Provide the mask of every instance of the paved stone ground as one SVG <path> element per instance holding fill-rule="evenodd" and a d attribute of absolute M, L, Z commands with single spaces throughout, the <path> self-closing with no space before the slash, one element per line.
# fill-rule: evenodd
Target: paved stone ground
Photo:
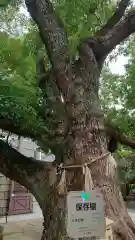
<path fill-rule="evenodd" d="M 41 219 L 23 221 L 13 222 L 9 222 L 11 223 L 4 224 L 4 240 L 41 240 L 42 230 L 42 219 L 40 218 Z"/>
<path fill-rule="evenodd" d="M 1 224 L 4 225 L 4 240 L 41 240 L 42 230 L 42 223 L 43 221 L 41 217 L 40 218 L 24 220 L 19 220 L 19 217 L 18 220 L 19 221 L 15 222 L 10 221 L 6 224 Z M 135 223 L 135 210 L 129 209 L 129 214 Z"/>

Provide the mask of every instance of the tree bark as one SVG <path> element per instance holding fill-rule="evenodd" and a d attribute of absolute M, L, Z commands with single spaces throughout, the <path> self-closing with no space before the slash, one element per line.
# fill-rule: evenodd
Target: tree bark
<path fill-rule="evenodd" d="M 36 160 L 34 158 L 30 158 L 23 155 L 13 148 L 6 143 L 4 141 L 0 140 L 0 172 L 4 174 L 4 175 L 12 180 L 17 182 L 23 186 L 31 192 L 34 196 L 39 204 L 40 207 L 42 211 L 44 218 L 46 215 L 50 205 L 50 201 L 49 197 L 50 195 L 50 191 L 52 191 L 52 189 L 51 185 L 55 178 L 55 167 L 53 167 L 51 163 L 48 163 Z M 52 178 L 50 182 L 50 173 L 54 172 L 53 176 L 53 180 Z"/>
<path fill-rule="evenodd" d="M 106 134 L 105 135 L 104 119 L 103 114 L 100 108 L 100 101 L 98 95 L 98 83 L 99 75 L 98 66 L 92 51 L 85 48 L 85 47 L 80 51 L 81 55 L 79 61 L 78 60 L 79 67 L 75 68 L 74 90 L 74 97 L 72 103 L 68 105 L 69 113 L 72 119 L 67 139 L 68 149 L 68 154 L 63 157 L 64 161 L 64 164 L 68 165 L 77 164 L 83 164 L 86 162 L 91 162 L 93 158 L 97 158 L 103 154 L 108 153 Z M 112 157 L 113 164 L 111 165 L 109 158 L 104 158 L 106 159 L 98 160 L 91 164 L 90 169 L 91 170 L 94 187 L 100 189 L 104 197 L 105 205 L 105 215 L 114 221 L 113 228 L 113 233 L 114 239 L 125 240 L 131 240 L 135 239 L 135 227 L 126 209 L 120 189 L 117 185 L 117 179 L 116 162 Z M 66 234 L 66 227 L 64 223 L 66 215 L 65 197 L 60 197 L 56 188 L 58 180 L 53 189 L 51 197 L 50 195 L 51 201 L 50 212 L 47 217 L 48 219 L 44 224 L 44 230 L 42 240 L 54 240 L 71 239 Z M 67 191 L 74 190 L 84 190 L 84 177 L 82 173 L 82 170 L 77 168 L 73 170 L 67 171 Z M 91 54 L 90 61 L 86 58 Z M 111 167 L 110 171 L 108 170 L 110 165 Z"/>
<path fill-rule="evenodd" d="M 120 21 L 123 16 L 126 9 L 130 2 L 130 0 L 121 0 L 115 12 L 108 21 L 97 33 L 98 36 L 103 36 L 107 33 Z"/>
<path fill-rule="evenodd" d="M 65 32 L 62 24 L 59 18 L 53 8 L 51 1 L 47 0 L 25 0 L 28 11 L 38 27 L 41 38 L 46 47 L 48 56 L 51 63 L 57 86 L 64 100 L 65 114 L 68 124 L 68 129 L 63 139 L 66 143 L 62 159 L 64 164 L 68 165 L 77 164 L 83 165 L 86 162 L 92 162 L 92 158 L 96 158 L 108 152 L 106 135 L 104 124 L 104 117 L 100 107 L 100 102 L 98 94 L 99 88 L 99 79 L 104 60 L 111 51 L 122 41 L 135 31 L 135 10 L 133 10 L 121 20 L 129 1 L 127 0 L 122 0 L 119 5 L 119 9 L 103 30 L 104 34 L 88 40 L 80 43 L 78 48 L 79 52 L 79 58 L 73 65 L 70 58 L 68 48 L 68 38 Z M 1 161 L 2 166 L 1 170 L 5 175 L 17 181 L 28 188 L 36 198 L 39 203 L 43 213 L 44 219 L 44 228 L 42 240 L 62 240 L 70 239 L 67 235 L 65 221 L 66 213 L 65 196 L 59 196 L 57 186 L 61 176 L 59 173 L 56 181 L 50 185 L 49 180 L 48 169 L 44 168 L 42 163 L 38 163 L 31 159 L 26 158 L 14 151 L 9 155 L 8 146 L 0 141 Z M 114 220 L 113 229 L 114 240 L 131 240 L 135 239 L 135 227 L 127 212 L 121 193 L 116 180 L 116 164 L 113 158 L 107 158 L 98 160 L 91 164 L 90 168 L 95 189 L 99 188 L 104 196 L 105 206 L 105 212 L 106 216 Z M 82 173 L 82 168 L 68 171 L 66 179 L 67 185 L 67 191 L 73 190 L 75 191 L 84 189 L 84 177 Z M 11 159 L 14 164 L 11 168 Z M 21 161 L 17 162 L 20 156 Z"/>
<path fill-rule="evenodd" d="M 135 31 L 134 22 L 135 11 L 130 12 L 124 19 L 120 21 L 128 4 L 128 1 L 121 1 L 119 16 L 114 19 L 113 23 L 109 24 L 109 29 L 107 33 L 105 32 L 104 36 L 91 40 L 82 42 L 79 47 L 79 58 L 72 67 L 68 52 L 68 42 L 66 34 L 63 27 L 58 20 L 56 14 L 50 1 L 46 0 L 31 1 L 25 0 L 27 8 L 33 19 L 38 26 L 41 38 L 47 49 L 47 51 L 55 76 L 57 86 L 64 97 L 64 101 L 66 112 L 66 116 L 68 120 L 68 131 L 66 137 L 66 141 L 67 149 L 62 157 L 64 164 L 83 164 L 86 162 L 91 162 L 93 158 L 97 158 L 108 151 L 104 123 L 104 118 L 100 106 L 100 102 L 98 94 L 99 88 L 99 79 L 104 60 L 113 48 Z M 94 187 L 100 189 L 103 194 L 105 202 L 105 210 L 106 216 L 114 220 L 113 231 L 114 239 L 134 240 L 135 236 L 135 227 L 131 219 L 128 215 L 121 193 L 116 181 L 116 175 L 115 160 L 111 159 L 113 163 L 111 164 L 108 158 L 95 162 L 90 166 L 91 170 Z M 57 180 L 50 190 L 49 195 L 50 201 L 48 207 L 44 213 L 44 228 L 42 240 L 58 240 L 69 239 L 66 234 L 65 218 L 66 214 L 65 197 L 59 197 L 57 186 L 60 175 Z M 80 168 L 75 170 L 68 171 L 66 179 L 67 183 L 67 190 L 84 190 L 84 177 Z M 112 167 L 110 171 L 108 170 L 110 165 Z"/>

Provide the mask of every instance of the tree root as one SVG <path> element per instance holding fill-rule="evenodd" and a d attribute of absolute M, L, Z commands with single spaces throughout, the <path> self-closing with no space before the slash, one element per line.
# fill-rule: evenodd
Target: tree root
<path fill-rule="evenodd" d="M 135 226 L 131 218 L 128 215 L 124 216 L 125 217 L 119 219 L 114 223 L 113 228 L 114 240 L 134 240 L 135 238 Z"/>

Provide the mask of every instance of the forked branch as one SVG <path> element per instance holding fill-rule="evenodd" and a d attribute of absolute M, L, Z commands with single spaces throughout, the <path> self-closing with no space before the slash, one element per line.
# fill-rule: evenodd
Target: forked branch
<path fill-rule="evenodd" d="M 103 36 L 107 34 L 121 19 L 124 15 L 125 11 L 128 6 L 130 2 L 130 0 L 121 0 L 114 14 L 113 15 L 108 21 L 96 34 L 98 36 Z"/>
<path fill-rule="evenodd" d="M 135 9 L 131 11 L 125 16 L 125 18 L 119 21 L 105 36 L 99 37 L 90 37 L 86 39 L 85 40 L 85 41 L 92 49 L 95 55 L 96 59 L 98 63 L 102 62 L 103 63 L 110 52 L 118 45 L 132 34 L 135 32 Z"/>
<path fill-rule="evenodd" d="M 133 33 L 135 32 L 135 9 L 131 11 L 125 16 L 125 18 L 115 25 L 112 30 L 107 33 L 103 38 L 99 40 L 100 44 L 100 45 L 102 47 L 98 48 L 98 53 L 100 56 L 102 55 L 106 56 L 118 45 Z"/>

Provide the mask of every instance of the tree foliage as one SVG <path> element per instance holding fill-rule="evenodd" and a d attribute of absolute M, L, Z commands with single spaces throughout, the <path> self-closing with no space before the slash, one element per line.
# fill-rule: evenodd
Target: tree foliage
<path fill-rule="evenodd" d="M 125 48 L 121 49 L 120 53 L 124 55 L 129 57 L 128 63 L 125 66 L 125 75 L 112 74 L 108 68 L 106 67 L 102 73 L 100 95 L 103 109 L 108 120 L 113 122 L 114 124 L 118 126 L 121 132 L 133 139 L 135 139 L 135 82 L 134 80 L 135 62 L 134 45 L 135 41 L 133 36 L 126 44 Z M 119 174 L 121 179 L 126 182 L 129 181 L 135 177 L 134 158 L 134 150 L 127 147 L 119 146 L 119 149 L 117 153 L 116 158 L 118 162 L 119 170 Z"/>
<path fill-rule="evenodd" d="M 9 117 L 7 118 L 15 121 L 15 123 L 19 121 L 22 127 L 30 128 L 34 131 L 35 127 L 38 132 L 38 128 L 43 127 L 43 120 L 38 114 L 38 106 L 40 103 L 41 93 L 35 80 L 36 70 L 35 58 L 29 50 L 28 46 L 23 43 L 24 41 L 22 37 L 21 39 L 17 38 L 10 37 L 5 33 L 1 32 L 0 35 L 1 40 L 0 43 L 1 53 L 0 76 L 0 101 L 1 117 Z"/>
<path fill-rule="evenodd" d="M 51 172 L 60 174 L 56 165 L 63 163 L 67 165 L 78 164 L 84 166 L 88 162 L 92 163 L 91 172 L 94 186 L 100 188 L 105 198 L 106 216 L 114 220 L 119 219 L 113 226 L 113 234 L 115 238 L 124 239 L 134 239 L 135 227 L 129 217 L 122 201 L 119 189 L 115 181 L 116 165 L 112 156 L 105 157 L 104 153 L 112 152 L 108 146 L 113 142 L 115 148 L 117 141 L 135 149 L 135 141 L 126 138 L 134 136 L 134 111 L 133 107 L 134 83 L 134 56 L 132 49 L 133 36 L 125 43 L 127 50 L 121 44 L 120 51 L 131 54 L 125 76 L 113 75 L 106 66 L 101 74 L 106 58 L 113 49 L 135 32 L 135 9 L 125 12 L 131 0 L 121 0 L 116 10 L 116 2 L 107 0 L 102 1 L 94 0 L 79 1 L 59 0 L 55 1 L 43 0 L 24 0 L 32 21 L 27 17 L 19 17 L 19 34 L 12 29 L 14 22 L 21 14 L 20 9 L 23 3 L 19 2 L 15 5 L 9 1 L 1 3 L 5 15 L 2 19 L 1 40 L 0 91 L 0 127 L 4 129 L 22 136 L 33 138 L 44 151 L 51 150 L 56 158 L 55 163 L 50 166 L 41 161 L 26 157 L 0 139 L 1 172 L 29 189 L 38 200 L 44 216 L 44 229 L 42 238 L 63 239 L 65 232 L 64 220 L 65 216 L 65 206 L 59 206 L 59 186 L 64 194 L 68 190 L 82 189 L 84 179 L 81 168 L 76 170 L 76 166 L 72 166 L 71 172 L 67 171 L 63 188 L 59 182 L 59 176 L 55 179 L 53 184 L 49 181 Z M 100 106 L 100 100 L 107 120 L 121 127 L 113 129 L 113 125 L 110 130 L 103 122 L 104 118 Z M 134 174 L 130 170 L 134 167 L 131 163 L 128 168 L 122 169 L 125 179 Z M 124 149 L 120 146 L 116 155 L 119 163 L 119 156 L 123 157 L 125 153 L 129 153 L 130 149 Z M 99 76 L 101 76 L 100 99 L 99 99 Z M 8 17 L 11 27 L 6 23 L 6 16 Z M 63 168 L 62 181 L 67 166 Z M 10 17 L 8 14 L 7 9 L 12 9 Z M 98 161 L 91 161 L 95 157 Z M 37 34 L 38 31 L 41 41 Z M 52 234 L 52 225 L 54 230 Z"/>

